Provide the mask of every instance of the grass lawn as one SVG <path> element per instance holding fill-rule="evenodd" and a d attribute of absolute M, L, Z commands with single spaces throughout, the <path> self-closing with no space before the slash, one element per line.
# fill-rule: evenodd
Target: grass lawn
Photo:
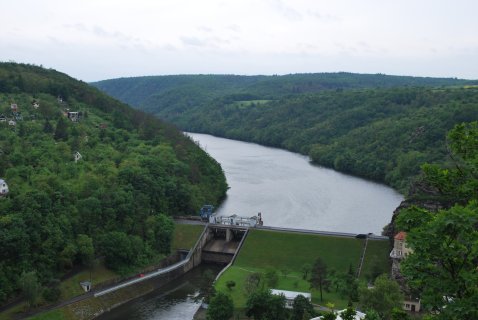
<path fill-rule="evenodd" d="M 390 262 L 388 258 L 391 249 L 388 241 L 369 240 L 360 277 L 360 279 L 369 279 L 371 274 L 374 273 L 380 274 L 383 273 L 388 273 L 391 267 Z"/>
<path fill-rule="evenodd" d="M 236 266 L 251 267 L 259 268 L 263 269 L 272 268 L 279 270 L 287 269 L 291 271 L 300 272 L 302 266 L 307 263 L 312 264 L 318 256 L 326 263 L 329 268 L 333 268 L 339 271 L 344 272 L 348 270 L 350 263 L 355 269 L 358 265 L 361 254 L 364 240 L 360 239 L 336 237 L 308 234 L 280 232 L 259 230 L 250 230 L 249 234 L 235 263 Z"/>
<path fill-rule="evenodd" d="M 175 224 L 175 228 L 173 236 L 172 245 L 172 252 L 178 249 L 186 249 L 188 250 L 192 248 L 199 238 L 204 229 L 203 225 L 176 224 Z"/>
<path fill-rule="evenodd" d="M 236 309 L 244 308 L 247 297 L 243 285 L 248 274 L 255 272 L 265 273 L 269 269 L 275 269 L 280 277 L 276 289 L 304 292 L 312 292 L 312 302 L 325 305 L 328 301 L 334 303 L 337 308 L 344 308 L 347 304 L 347 299 L 339 296 L 336 292 L 325 293 L 323 302 L 320 301 L 320 293 L 315 290 L 311 290 L 308 282 L 302 279 L 301 267 L 305 264 L 313 264 L 316 258 L 320 257 L 325 263 L 329 270 L 334 269 L 340 272 L 347 272 L 351 264 L 354 269 L 358 266 L 364 243 L 363 239 L 346 238 L 308 234 L 293 233 L 259 230 L 250 230 L 247 238 L 234 264 L 218 280 L 215 285 L 217 290 L 231 294 Z M 363 280 L 375 268 L 380 273 L 389 272 L 388 259 L 389 243 L 385 241 L 369 241 L 361 277 Z M 230 279 L 237 284 L 232 290 L 227 289 L 226 284 Z"/>
<path fill-rule="evenodd" d="M 26 319 L 33 320 L 62 320 L 71 319 L 65 313 L 63 309 L 56 309 L 48 312 L 42 313 L 31 317 Z"/>
<path fill-rule="evenodd" d="M 19 304 L 0 313 L 0 320 L 5 320 L 14 319 L 14 316 L 19 313 L 26 312 L 24 311 L 28 310 L 28 307 L 26 302 L 23 302 Z"/>

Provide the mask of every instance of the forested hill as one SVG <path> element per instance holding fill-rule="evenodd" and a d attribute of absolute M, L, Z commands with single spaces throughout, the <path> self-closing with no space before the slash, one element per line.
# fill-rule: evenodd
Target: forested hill
<path fill-rule="evenodd" d="M 18 293 L 23 277 L 36 277 L 46 285 L 79 263 L 89 264 L 95 256 L 106 256 L 106 265 L 118 271 L 147 264 L 161 254 L 168 252 L 173 228 L 171 215 L 195 213 L 204 203 L 217 204 L 225 194 L 227 186 L 220 165 L 174 127 L 165 124 L 152 116 L 136 110 L 102 93 L 97 89 L 56 71 L 34 66 L 10 63 L 0 63 L 0 178 L 8 184 L 9 193 L 0 197 L 0 304 Z"/>
<path fill-rule="evenodd" d="M 92 84 L 116 98 L 142 110 L 156 114 L 167 119 L 168 115 L 183 112 L 192 107 L 209 103 L 212 99 L 231 95 L 231 99 L 242 100 L 276 99 L 292 95 L 320 92 L 326 90 L 338 90 L 364 88 L 383 88 L 409 86 L 443 86 L 473 84 L 478 84 L 478 82 L 448 78 L 435 78 L 400 76 L 393 76 L 381 74 L 359 74 L 340 72 L 342 73 L 325 73 L 293 74 L 277 76 L 201 75 L 183 75 L 155 76 L 124 78 L 100 81 Z"/>
<path fill-rule="evenodd" d="M 206 133 L 278 147 L 310 155 L 314 162 L 344 172 L 387 183 L 403 192 L 407 192 L 411 182 L 420 171 L 420 165 L 425 162 L 445 163 L 448 159 L 445 144 L 445 135 L 455 124 L 478 119 L 478 81 L 436 78 L 427 78 L 343 73 L 303 74 L 280 76 L 216 76 L 212 75 L 184 76 L 162 76 L 107 80 L 93 84 L 106 92 L 121 99 L 128 95 L 129 102 L 136 107 L 153 113 L 185 130 Z"/>

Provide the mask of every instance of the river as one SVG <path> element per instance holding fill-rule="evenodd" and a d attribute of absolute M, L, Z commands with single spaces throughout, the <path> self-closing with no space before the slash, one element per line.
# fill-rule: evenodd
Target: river
<path fill-rule="evenodd" d="M 298 228 L 329 231 L 337 231 L 353 233 L 371 233 L 380 234 L 384 226 L 390 222 L 394 209 L 403 201 L 403 196 L 385 185 L 340 173 L 336 171 L 311 164 L 308 157 L 279 149 L 201 134 L 187 133 L 196 141 L 214 158 L 220 163 L 225 173 L 230 188 L 227 193 L 227 199 L 217 210 L 218 215 L 229 215 L 252 216 L 261 211 L 265 226 Z"/>
<path fill-rule="evenodd" d="M 380 233 L 383 227 L 390 221 L 393 211 L 403 199 L 401 195 L 387 186 L 342 174 L 338 172 L 311 164 L 307 157 L 283 150 L 195 133 L 187 133 L 196 141 L 213 157 L 221 164 L 230 187 L 227 193 L 227 198 L 217 210 L 218 215 L 237 215 L 252 216 L 261 211 L 265 226 L 271 226 L 357 233 Z M 128 319 L 149 320 L 191 320 L 199 305 L 195 298 L 210 282 L 204 281 L 204 271 L 209 270 L 216 274 L 219 268 L 212 266 L 201 266 L 169 284 L 166 288 L 161 289 L 117 308 L 97 319 L 104 320 L 124 320 Z"/>

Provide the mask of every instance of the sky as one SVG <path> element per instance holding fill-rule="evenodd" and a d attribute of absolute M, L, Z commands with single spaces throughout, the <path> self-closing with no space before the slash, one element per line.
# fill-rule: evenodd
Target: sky
<path fill-rule="evenodd" d="M 385 73 L 385 74 L 478 79 L 478 0 L 244 0 L 0 0 L 0 60 L 34 64 L 55 69 L 85 81 L 93 81 L 121 77 L 175 74 L 276 74 L 330 72 Z"/>

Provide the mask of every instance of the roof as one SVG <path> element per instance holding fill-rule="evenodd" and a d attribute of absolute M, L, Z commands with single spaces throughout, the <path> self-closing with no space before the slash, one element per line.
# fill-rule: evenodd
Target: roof
<path fill-rule="evenodd" d="M 395 235 L 394 239 L 399 240 L 405 240 L 407 235 L 407 233 L 403 231 L 400 232 L 396 235 Z"/>
<path fill-rule="evenodd" d="M 271 293 L 275 295 L 284 295 L 287 300 L 294 300 L 297 296 L 301 295 L 303 296 L 309 300 L 311 299 L 311 295 L 310 293 L 302 292 L 289 291 L 283 290 L 271 289 Z"/>
<path fill-rule="evenodd" d="M 5 183 L 5 180 L 4 180 L 0 178 L 0 184 Z"/>

